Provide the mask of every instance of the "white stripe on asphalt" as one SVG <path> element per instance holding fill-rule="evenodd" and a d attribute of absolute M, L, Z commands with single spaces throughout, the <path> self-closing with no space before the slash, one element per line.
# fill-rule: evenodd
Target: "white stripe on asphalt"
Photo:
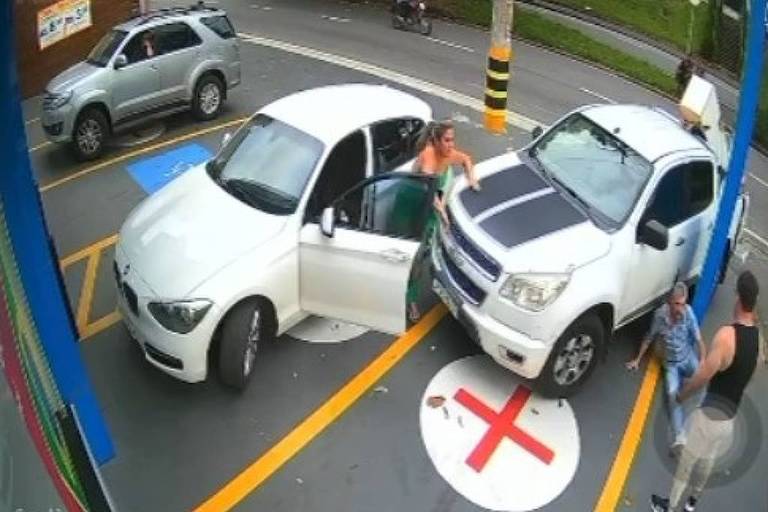
<path fill-rule="evenodd" d="M 27 126 L 34 123 L 40 122 L 40 118 L 32 118 L 32 119 L 25 121 L 25 126 Z"/>
<path fill-rule="evenodd" d="M 768 240 L 767 240 L 753 231 L 746 227 L 744 227 L 744 232 L 748 235 L 755 240 L 759 242 L 768 249 Z"/>
<path fill-rule="evenodd" d="M 750 172 L 749 177 L 755 180 L 760 184 L 767 188 L 768 188 L 768 182 L 767 182 L 764 180 L 751 173 Z"/>
<path fill-rule="evenodd" d="M 243 33 L 238 34 L 244 41 L 254 44 L 278 49 L 306 57 L 311 58 L 375 76 L 379 78 L 399 83 L 403 85 L 475 110 L 483 113 L 485 109 L 483 101 L 435 84 L 378 66 L 345 57 L 324 52 L 290 43 Z M 508 123 L 522 130 L 530 132 L 537 126 L 546 126 L 522 115 L 509 111 L 508 116 Z"/>
<path fill-rule="evenodd" d="M 591 95 L 608 102 L 612 104 L 618 103 L 614 100 L 591 90 L 580 86 L 579 90 L 587 94 Z"/>
<path fill-rule="evenodd" d="M 443 40 L 436 38 L 431 37 L 427 37 L 427 39 L 438 44 L 444 45 L 453 48 L 465 51 L 469 53 L 475 53 L 475 50 L 472 48 L 448 41 Z"/>
<path fill-rule="evenodd" d="M 323 15 L 322 14 L 321 18 L 329 21 L 341 23 L 347 23 L 351 21 L 349 18 L 340 18 L 335 16 Z"/>
<path fill-rule="evenodd" d="M 546 188 L 529 193 L 516 198 L 505 201 L 483 211 L 472 219 L 478 224 L 500 212 L 512 207 L 555 192 L 555 188 L 547 187 Z"/>

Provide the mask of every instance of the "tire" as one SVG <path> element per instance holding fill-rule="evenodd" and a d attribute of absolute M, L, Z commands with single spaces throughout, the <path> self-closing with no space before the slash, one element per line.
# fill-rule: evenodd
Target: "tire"
<path fill-rule="evenodd" d="M 587 314 L 574 321 L 558 339 L 542 371 L 535 384 L 536 391 L 547 398 L 563 398 L 574 395 L 591 374 L 595 367 L 605 339 L 605 329 L 599 317 L 595 314 Z"/>
<path fill-rule="evenodd" d="M 96 159 L 103 153 L 105 144 L 109 135 L 109 123 L 104 113 L 99 108 L 87 108 L 78 115 L 73 131 L 72 148 L 77 158 L 82 161 L 87 161 Z"/>
<path fill-rule="evenodd" d="M 420 33 L 425 36 L 430 36 L 432 32 L 432 24 L 431 20 L 422 18 L 420 22 Z"/>
<path fill-rule="evenodd" d="M 199 79 L 195 87 L 192 108 L 194 116 L 199 120 L 206 121 L 216 118 L 219 114 L 223 106 L 225 89 L 221 80 L 213 74 L 206 74 Z"/>
<path fill-rule="evenodd" d="M 402 29 L 405 27 L 404 26 L 399 16 L 395 14 L 393 14 L 391 18 L 391 20 L 393 28 L 398 29 Z"/>
<path fill-rule="evenodd" d="M 220 381 L 226 386 L 241 391 L 246 387 L 251 377 L 259 345 L 270 342 L 274 337 L 274 322 L 271 316 L 271 312 L 264 300 L 251 300 L 237 305 L 227 314 L 222 326 L 218 360 Z"/>

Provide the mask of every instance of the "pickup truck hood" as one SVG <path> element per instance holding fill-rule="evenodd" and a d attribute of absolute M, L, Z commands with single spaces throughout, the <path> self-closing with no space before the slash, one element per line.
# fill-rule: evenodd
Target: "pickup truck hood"
<path fill-rule="evenodd" d="M 79 62 L 59 74 L 51 80 L 46 88 L 47 92 L 58 93 L 66 92 L 72 89 L 81 81 L 87 78 L 102 68 L 83 62 Z"/>
<path fill-rule="evenodd" d="M 205 167 L 201 165 L 192 169 L 139 204 L 124 223 L 120 233 L 120 246 L 133 270 L 153 291 L 158 297 L 169 299 L 183 299 L 207 279 L 243 255 L 265 244 L 282 230 L 288 217 L 270 215 L 244 204 L 224 191 L 206 174 Z M 254 267 L 258 267 L 259 261 L 253 261 Z"/>
<path fill-rule="evenodd" d="M 610 248 L 610 236 L 593 224 L 589 218 L 568 199 L 563 196 L 536 172 L 512 155 L 504 155 L 504 169 L 484 174 L 482 164 L 477 166 L 482 190 L 477 192 L 465 187 L 453 195 L 450 206 L 454 217 L 463 231 L 478 246 L 501 264 L 505 272 L 564 272 L 584 265 L 606 254 Z M 497 161 L 492 168 L 499 169 Z"/>

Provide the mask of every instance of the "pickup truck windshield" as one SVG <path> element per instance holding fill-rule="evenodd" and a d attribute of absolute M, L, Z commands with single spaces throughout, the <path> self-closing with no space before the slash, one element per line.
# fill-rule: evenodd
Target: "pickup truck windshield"
<path fill-rule="evenodd" d="M 295 211 L 308 181 L 323 151 L 323 144 L 315 138 L 287 124 L 259 113 L 241 128 L 208 166 L 209 175 L 226 191 L 248 205 L 271 214 L 288 215 Z"/>
<path fill-rule="evenodd" d="M 582 115 L 575 113 L 550 131 L 530 150 L 529 155 L 539 163 L 545 173 L 574 196 L 580 202 L 613 224 L 621 225 L 630 213 L 652 172 L 652 165 L 624 143 Z"/>
<path fill-rule="evenodd" d="M 104 35 L 102 38 L 92 50 L 87 59 L 87 63 L 101 67 L 105 67 L 118 47 L 125 38 L 127 34 L 126 32 L 118 30 L 112 30 Z"/>

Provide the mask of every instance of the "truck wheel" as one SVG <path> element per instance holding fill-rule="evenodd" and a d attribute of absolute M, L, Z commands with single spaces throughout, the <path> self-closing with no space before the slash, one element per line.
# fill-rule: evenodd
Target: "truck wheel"
<path fill-rule="evenodd" d="M 599 352 L 604 342 L 605 334 L 604 326 L 598 316 L 594 314 L 588 314 L 578 319 L 565 330 L 556 343 L 541 373 L 536 382 L 535 388 L 541 395 L 551 398 L 567 397 L 573 395 L 589 377 L 597 362 Z"/>
<path fill-rule="evenodd" d="M 96 159 L 102 154 L 109 131 L 109 124 L 107 119 L 103 112 L 97 108 L 90 107 L 80 113 L 76 120 L 73 132 L 72 147 L 77 158 L 82 161 L 86 161 Z"/>
<path fill-rule="evenodd" d="M 219 377 L 223 384 L 237 390 L 243 390 L 251 377 L 255 362 L 259 344 L 269 342 L 274 336 L 273 320 L 264 300 L 257 299 L 238 304 L 227 314 L 222 327 L 219 351 Z"/>
<path fill-rule="evenodd" d="M 211 74 L 206 74 L 199 79 L 195 87 L 192 108 L 194 116 L 198 119 L 204 121 L 210 120 L 217 117 L 223 105 L 224 99 L 224 86 L 219 78 Z"/>

